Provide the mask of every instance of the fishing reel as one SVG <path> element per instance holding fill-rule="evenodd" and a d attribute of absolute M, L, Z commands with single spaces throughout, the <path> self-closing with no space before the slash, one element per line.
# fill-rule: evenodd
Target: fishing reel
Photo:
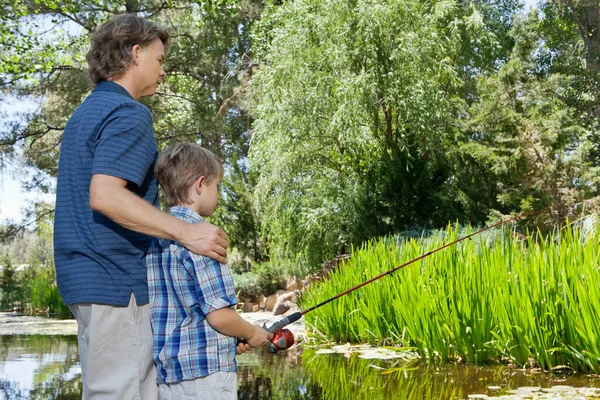
<path fill-rule="evenodd" d="M 295 312 L 287 317 L 275 322 L 271 326 L 267 327 L 266 323 L 262 325 L 264 330 L 274 334 L 273 338 L 267 343 L 270 353 L 275 353 L 281 350 L 286 350 L 294 345 L 294 334 L 288 329 L 284 329 L 284 327 L 298 320 L 303 316 L 302 312 Z M 238 343 L 248 343 L 243 339 L 238 339 Z"/>
<path fill-rule="evenodd" d="M 262 328 L 274 334 L 273 338 L 268 343 L 269 352 L 273 354 L 279 351 L 288 349 L 294 345 L 294 335 L 289 329 L 285 329 L 284 327 L 300 319 L 304 315 L 300 312 L 296 312 L 276 322 L 272 325 L 268 327 L 264 324 Z"/>
<path fill-rule="evenodd" d="M 279 351 L 288 349 L 294 345 L 294 337 L 292 332 L 288 329 L 283 328 L 275 332 L 273 338 L 269 341 L 267 345 L 271 354 L 273 354 Z"/>

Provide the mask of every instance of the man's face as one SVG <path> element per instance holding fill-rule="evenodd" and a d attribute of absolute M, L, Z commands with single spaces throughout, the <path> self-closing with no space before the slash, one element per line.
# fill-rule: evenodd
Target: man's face
<path fill-rule="evenodd" d="M 159 38 L 155 38 L 148 46 L 141 48 L 133 57 L 137 57 L 136 70 L 137 68 L 136 74 L 139 85 L 139 97 L 148 96 L 155 94 L 158 85 L 167 77 L 162 65 L 165 57 L 164 50 L 164 46 L 162 42 Z"/>

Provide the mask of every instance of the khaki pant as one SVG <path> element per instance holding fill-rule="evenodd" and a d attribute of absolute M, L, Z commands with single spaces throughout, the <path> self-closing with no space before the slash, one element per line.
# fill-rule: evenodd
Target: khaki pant
<path fill-rule="evenodd" d="M 132 293 L 128 307 L 124 307 L 95 304 L 72 304 L 70 308 L 78 323 L 78 348 L 82 371 L 83 399 L 88 400 L 154 400 L 158 399 L 158 390 L 152 352 L 153 342 L 149 313 L 149 305 L 138 306 Z"/>
<path fill-rule="evenodd" d="M 185 381 L 177 383 L 159 385 L 160 396 L 160 400 L 237 400 L 237 374 L 233 372 L 217 372 L 192 381 Z"/>

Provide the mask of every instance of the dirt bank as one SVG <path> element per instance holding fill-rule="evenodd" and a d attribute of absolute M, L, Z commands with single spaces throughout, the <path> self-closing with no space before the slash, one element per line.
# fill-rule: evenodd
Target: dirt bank
<path fill-rule="evenodd" d="M 71 319 L 63 320 L 40 317 L 34 317 L 16 313 L 8 312 L 0 312 L 0 335 L 21 335 L 25 334 L 36 335 L 77 335 L 77 325 L 76 321 Z M 253 313 L 242 313 L 241 316 L 252 323 L 263 325 L 266 321 L 268 325 L 280 319 L 282 316 L 275 316 L 270 312 L 257 312 Z M 304 318 L 288 327 L 294 334 L 297 339 L 305 336 Z"/>

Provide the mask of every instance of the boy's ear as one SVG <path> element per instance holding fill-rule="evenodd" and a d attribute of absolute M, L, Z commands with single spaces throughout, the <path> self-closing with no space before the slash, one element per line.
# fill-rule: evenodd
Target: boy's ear
<path fill-rule="evenodd" d="M 203 187 L 203 184 L 205 184 L 205 176 L 200 176 L 194 183 L 194 188 L 197 194 L 200 195 L 201 195 Z"/>

